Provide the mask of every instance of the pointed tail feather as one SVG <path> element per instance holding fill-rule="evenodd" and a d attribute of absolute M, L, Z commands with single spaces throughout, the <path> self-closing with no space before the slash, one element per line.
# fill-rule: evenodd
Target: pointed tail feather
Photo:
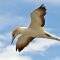
<path fill-rule="evenodd" d="M 60 41 L 60 38 L 56 36 L 49 33 L 44 34 L 48 37 L 45 38 L 53 39 L 59 41 Z"/>

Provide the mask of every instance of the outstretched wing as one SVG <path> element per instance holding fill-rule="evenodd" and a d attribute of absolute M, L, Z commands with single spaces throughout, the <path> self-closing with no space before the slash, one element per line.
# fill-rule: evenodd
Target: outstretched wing
<path fill-rule="evenodd" d="M 45 25 L 45 21 L 44 17 L 46 13 L 46 9 L 45 6 L 41 5 L 40 7 L 34 10 L 31 14 L 31 22 L 30 27 L 38 27 L 36 26 L 43 27 Z"/>
<path fill-rule="evenodd" d="M 18 49 L 19 52 L 25 48 L 34 38 L 26 35 L 22 35 L 22 36 L 18 38 L 18 40 L 16 44 L 16 52 Z"/>

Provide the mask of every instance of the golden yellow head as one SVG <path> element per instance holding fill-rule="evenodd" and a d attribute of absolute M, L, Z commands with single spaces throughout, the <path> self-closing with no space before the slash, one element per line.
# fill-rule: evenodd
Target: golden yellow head
<path fill-rule="evenodd" d="M 17 28 L 13 30 L 12 35 L 12 42 L 11 42 L 12 44 L 15 38 L 20 32 L 20 28 Z"/>

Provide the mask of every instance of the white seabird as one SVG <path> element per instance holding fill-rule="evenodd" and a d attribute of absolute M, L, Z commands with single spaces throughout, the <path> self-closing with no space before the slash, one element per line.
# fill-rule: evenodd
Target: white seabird
<path fill-rule="evenodd" d="M 44 38 L 53 39 L 59 41 L 60 41 L 60 38 L 58 38 L 52 35 L 44 30 L 45 21 L 44 17 L 46 14 L 46 10 L 45 6 L 41 5 L 40 7 L 34 10 L 31 14 L 31 23 L 29 27 L 28 28 L 24 28 L 20 29 L 22 28 L 16 28 L 14 31 L 13 29 L 12 36 L 13 37 L 12 42 L 13 42 L 15 38 L 18 34 L 22 34 L 18 39 L 16 45 L 16 52 L 18 49 L 19 52 L 25 48 L 23 47 L 25 47 L 35 38 Z"/>

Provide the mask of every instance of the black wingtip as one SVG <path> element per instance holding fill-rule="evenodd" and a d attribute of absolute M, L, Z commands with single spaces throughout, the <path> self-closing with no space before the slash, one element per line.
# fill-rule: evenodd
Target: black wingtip
<path fill-rule="evenodd" d="M 43 3 L 38 9 L 44 9 L 46 11 L 47 10 L 45 6 L 44 5 Z"/>
<path fill-rule="evenodd" d="M 45 5 L 43 4 L 39 7 L 43 7 Z"/>
<path fill-rule="evenodd" d="M 43 3 L 39 8 L 41 8 L 45 5 Z"/>

